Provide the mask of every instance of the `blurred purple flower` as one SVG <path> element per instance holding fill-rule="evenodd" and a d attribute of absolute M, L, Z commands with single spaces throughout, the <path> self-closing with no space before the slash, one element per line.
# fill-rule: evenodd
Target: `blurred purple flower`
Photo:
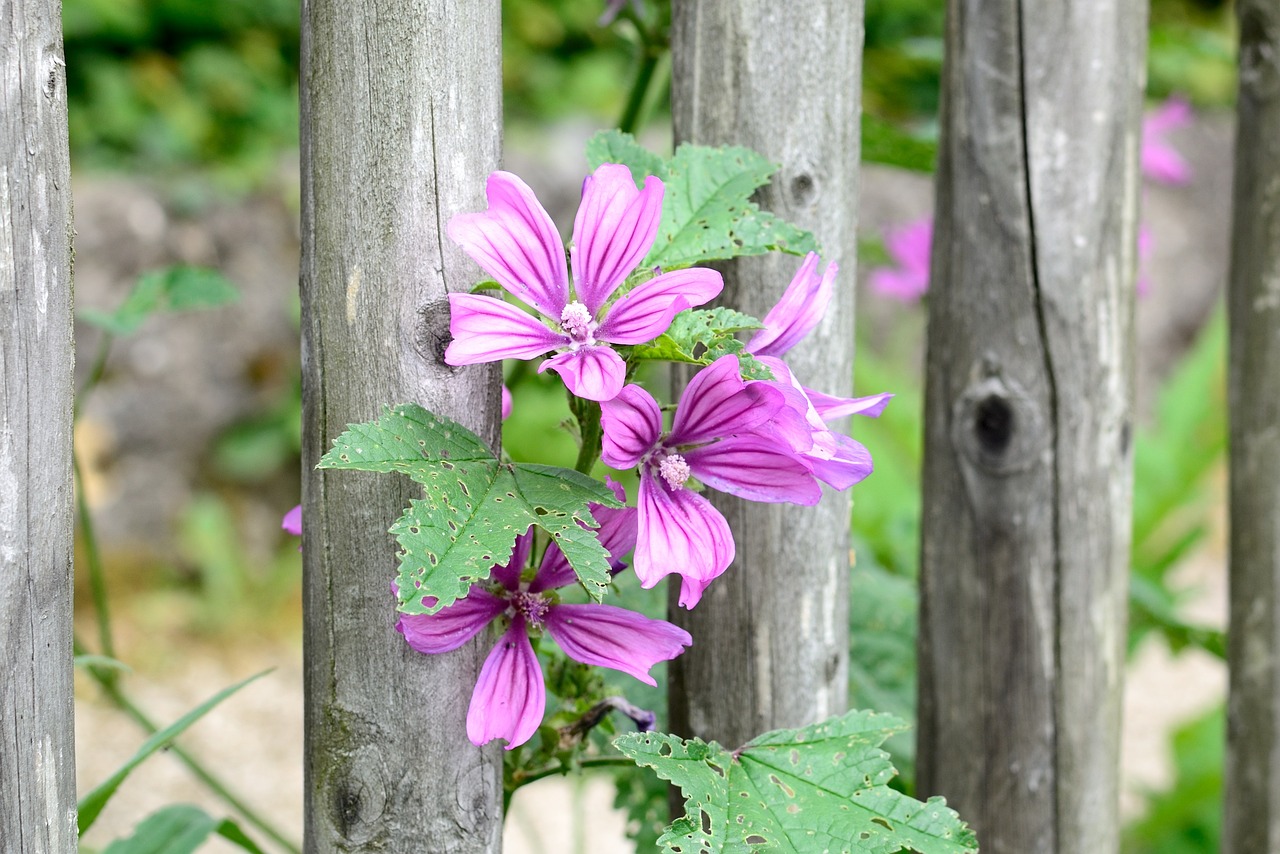
<path fill-rule="evenodd" d="M 609 400 L 620 391 L 625 379 L 625 362 L 608 344 L 630 345 L 648 342 L 664 332 L 678 312 L 707 302 L 719 294 L 724 284 L 719 273 L 705 268 L 689 268 L 662 274 L 640 284 L 612 304 L 605 305 L 649 251 L 659 227 L 664 187 L 657 177 L 646 177 L 643 190 L 638 190 L 626 165 L 603 164 L 584 181 L 582 199 L 574 224 L 571 257 L 572 291 L 562 244 L 554 225 L 528 186 L 512 173 L 494 172 L 487 182 L 488 211 L 455 216 L 448 225 L 449 236 L 504 289 L 535 309 L 550 325 L 501 300 L 470 294 L 450 294 L 452 340 L 445 352 L 445 362 L 457 366 L 510 358 L 528 359 L 559 350 L 538 369 L 558 372 L 573 395 L 593 400 Z"/>
<path fill-rule="evenodd" d="M 928 291 L 930 276 L 930 259 L 933 225 L 932 217 L 926 217 L 887 231 L 884 244 L 895 266 L 877 267 L 870 272 L 869 283 L 872 290 L 884 296 L 906 302 L 918 300 Z"/>
<path fill-rule="evenodd" d="M 644 588 L 651 588 L 671 572 L 683 576 L 679 604 L 692 609 L 710 582 L 725 571 L 736 555 L 732 534 L 724 517 L 702 496 L 686 486 L 691 476 L 716 489 L 754 501 L 816 504 L 822 493 L 808 464 L 791 449 L 792 442 L 779 442 L 754 431 L 789 413 L 785 396 L 774 384 L 742 381 L 737 356 L 725 355 L 697 373 L 681 394 L 670 433 L 663 433 L 660 407 L 641 387 L 628 384 L 616 398 L 602 404 L 603 462 L 619 470 L 640 466 L 634 569 Z"/>
<path fill-rule="evenodd" d="M 474 689 L 467 717 L 468 736 L 477 746 L 501 737 L 509 750 L 528 741 L 540 725 L 545 709 L 546 695 L 541 668 L 530 641 L 530 631 L 546 631 L 573 660 L 624 672 L 650 685 L 656 684 L 649 671 L 656 663 L 677 657 L 693 641 L 688 633 L 674 625 L 614 606 L 599 604 L 561 604 L 553 590 L 574 583 L 577 578 L 555 542 L 549 545 L 532 580 L 521 579 L 533 545 L 533 533 L 518 537 L 509 563 L 492 569 L 490 586 L 475 585 L 466 597 L 432 615 L 401 615 L 396 626 L 412 649 L 425 654 L 444 653 L 460 647 L 500 617 L 510 623 L 486 659 Z M 613 509 L 590 505 L 599 524 L 598 537 L 617 566 L 636 541 L 635 508 Z M 619 485 L 608 481 L 621 501 L 626 499 Z"/>
<path fill-rule="evenodd" d="M 1165 184 L 1180 185 L 1190 182 L 1193 174 L 1189 164 L 1167 139 L 1169 132 L 1188 126 L 1192 120 L 1192 112 L 1189 102 L 1178 96 L 1173 96 L 1144 118 L 1140 160 L 1142 175 L 1154 181 Z"/>
<path fill-rule="evenodd" d="M 511 393 L 505 383 L 501 388 L 501 417 L 504 421 L 510 417 L 513 405 Z"/>
<path fill-rule="evenodd" d="M 293 535 L 298 536 L 302 536 L 302 509 L 300 504 L 287 512 L 284 516 L 281 523 L 281 528 L 285 531 Z"/>

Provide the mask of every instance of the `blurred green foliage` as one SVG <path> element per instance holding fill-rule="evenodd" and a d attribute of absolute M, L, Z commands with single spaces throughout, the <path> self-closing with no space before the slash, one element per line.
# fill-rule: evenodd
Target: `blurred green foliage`
<path fill-rule="evenodd" d="M 248 186 L 272 173 L 282 153 L 297 145 L 297 60 L 299 44 L 299 7 L 294 0 L 65 0 L 63 13 L 71 140 L 77 167 L 123 169 L 155 176 L 198 167 L 236 186 Z"/>
<path fill-rule="evenodd" d="M 1176 729 L 1171 740 L 1175 778 L 1167 788 L 1147 793 L 1146 809 L 1142 817 L 1125 828 L 1122 837 L 1122 851 L 1126 854 L 1202 854 L 1221 851 L 1222 815 L 1226 725 L 1224 707 L 1220 705 Z"/>

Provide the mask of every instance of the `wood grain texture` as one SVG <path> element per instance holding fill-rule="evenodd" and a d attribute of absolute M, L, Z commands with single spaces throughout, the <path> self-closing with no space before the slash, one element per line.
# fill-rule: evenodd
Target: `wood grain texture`
<path fill-rule="evenodd" d="M 1137 167 L 1145 37 L 1145 5 L 1092 0 L 1062 4 L 1031 0 L 950 0 L 928 333 L 919 671 L 918 785 L 921 794 L 943 794 L 976 829 L 985 853 L 1114 852 L 1118 845 L 1117 777 L 1132 483 L 1131 416 Z"/>
<path fill-rule="evenodd" d="M 59 3 L 54 0 L 0 0 L 0 261 L 0 663 L 0 849 L 17 854 L 65 854 L 76 851 L 74 732 L 72 685 L 72 602 L 73 486 L 72 461 L 73 355 L 71 260 L 71 204 L 66 91 Z"/>
<path fill-rule="evenodd" d="M 732 3 L 676 1 L 673 11 L 673 116 L 677 141 L 711 145 L 732 144 L 754 148 L 782 167 L 770 186 L 757 195 L 761 206 L 816 232 L 825 260 L 840 264 L 836 298 L 821 325 L 786 357 L 801 382 L 840 396 L 851 394 L 863 7 L 861 1 L 819 0 L 782 4 L 754 0 Z M 692 633 L 695 645 L 671 665 L 671 725 L 676 732 L 737 746 L 766 730 L 804 725 L 845 710 L 848 662 L 849 494 L 828 493 L 817 508 L 759 504 L 721 495 L 712 498 L 733 529 L 738 552 L 733 566 L 709 587 L 701 603 L 692 612 L 677 608 L 672 597 L 673 618 Z M 777 255 L 727 264 L 721 303 L 763 318 L 800 266 L 801 258 Z"/>
<path fill-rule="evenodd" d="M 305 836 L 307 851 L 495 852 L 501 849 L 501 746 L 478 749 L 467 740 L 464 715 L 487 648 L 480 639 L 451 654 L 425 657 L 411 650 L 394 630 L 395 543 L 385 531 L 419 490 L 406 479 L 386 475 L 314 471 L 316 461 L 349 423 L 377 418 L 382 406 L 411 400 L 462 423 L 496 447 L 499 440 L 499 380 L 496 366 L 452 370 L 441 359 L 449 338 L 447 292 L 466 291 L 481 274 L 445 235 L 445 224 L 457 212 L 484 210 L 483 182 L 499 161 L 501 129 L 499 3 L 487 2 L 305 0 L 302 9 L 302 257 L 304 437 L 303 466 L 306 743 Z"/>
<path fill-rule="evenodd" d="M 1280 618 L 1277 603 L 1280 592 L 1280 5 L 1273 0 L 1242 0 L 1236 5 L 1240 26 L 1238 121 L 1236 142 L 1231 263 L 1228 290 L 1229 327 L 1230 583 L 1228 746 L 1223 851 L 1280 851 Z"/>

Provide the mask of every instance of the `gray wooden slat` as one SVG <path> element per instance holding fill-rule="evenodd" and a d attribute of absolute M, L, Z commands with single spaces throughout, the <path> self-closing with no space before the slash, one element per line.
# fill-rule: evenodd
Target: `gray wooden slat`
<path fill-rule="evenodd" d="M 950 0 L 928 329 L 920 640 L 919 791 L 944 795 L 976 829 L 985 853 L 1112 852 L 1118 847 L 1118 747 L 1132 489 L 1131 394 L 1138 149 L 1145 40 L 1145 5 L 1092 0 L 1064 5 L 1033 0 Z"/>
<path fill-rule="evenodd" d="M 71 207 L 66 86 L 59 3 L 54 0 L 0 0 L 0 245 L 0 668 L 0 847 L 16 854 L 65 854 L 76 850 L 74 732 L 72 685 L 72 458 L 73 350 L 71 263 Z"/>
<path fill-rule="evenodd" d="M 1237 5 L 1240 37 L 1231 264 L 1228 288 L 1229 329 L 1230 585 L 1228 743 L 1223 851 L 1270 851 L 1280 849 L 1280 661 L 1278 598 L 1280 594 L 1280 5 L 1273 0 L 1240 0 Z"/>
<path fill-rule="evenodd" d="M 412 651 L 392 628 L 396 618 L 389 586 L 396 568 L 395 545 L 386 530 L 418 490 L 405 479 L 385 475 L 316 471 L 312 467 L 348 423 L 374 419 L 384 404 L 414 401 L 466 425 L 496 447 L 499 440 L 499 383 L 496 365 L 452 370 L 441 361 L 449 337 L 446 293 L 468 289 L 479 274 L 444 232 L 451 215 L 484 209 L 483 180 L 498 166 L 501 144 L 500 24 L 497 0 L 459 4 L 437 0 L 390 4 L 364 0 L 305 0 L 302 9 L 302 258 L 304 433 L 303 465 L 306 746 L 306 845 L 308 851 L 493 852 L 501 849 L 501 746 L 478 749 L 467 740 L 464 715 L 486 648 L 480 639 L 447 655 L 424 656 Z"/>
<path fill-rule="evenodd" d="M 786 358 L 804 384 L 834 394 L 851 394 L 863 3 L 840 0 L 813 0 L 784 4 L 750 0 L 735 3 L 675 2 L 673 12 L 673 119 L 678 142 L 746 145 L 782 165 L 771 186 L 759 195 L 761 206 L 814 231 L 824 249 L 823 260 L 839 262 L 838 294 L 825 321 Z M 738 551 L 734 565 L 709 587 L 702 602 L 690 612 L 672 605 L 673 619 L 691 632 L 695 645 L 671 664 L 671 721 L 674 731 L 736 746 L 766 730 L 807 724 L 845 710 L 847 689 L 849 494 L 831 494 L 816 508 L 757 504 L 718 494 L 713 499 L 733 528 Z M 800 266 L 799 257 L 774 256 L 725 265 L 726 286 L 720 302 L 763 318 Z"/>

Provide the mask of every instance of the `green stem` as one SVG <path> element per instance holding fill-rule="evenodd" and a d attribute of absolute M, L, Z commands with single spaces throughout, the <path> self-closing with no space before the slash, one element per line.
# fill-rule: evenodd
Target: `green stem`
<path fill-rule="evenodd" d="M 650 44 L 646 44 L 623 112 L 618 122 L 618 129 L 625 133 L 635 134 L 640 124 L 641 114 L 657 67 L 662 54 L 661 50 Z"/>
<path fill-rule="evenodd" d="M 301 848 L 255 812 L 228 789 L 226 785 L 205 768 L 196 758 L 174 743 L 167 749 L 182 761 L 197 779 L 246 821 L 257 828 L 292 854 L 301 854 Z M 151 736 L 161 729 L 127 696 L 114 679 L 110 678 L 108 669 L 90 665 L 86 672 L 96 681 L 113 704 L 131 718 Z M 77 638 L 74 643 L 76 654 L 83 654 L 85 649 Z"/>
<path fill-rule="evenodd" d="M 591 757 L 582 759 L 570 766 L 559 763 L 526 772 L 517 772 L 512 775 L 511 786 L 512 793 L 520 787 L 557 774 L 566 774 L 573 770 L 600 767 L 632 766 L 636 764 L 629 758 L 622 756 L 613 757 Z"/>
<path fill-rule="evenodd" d="M 90 394 L 101 381 L 105 373 L 105 368 L 110 348 L 114 340 L 114 336 L 110 333 L 104 331 L 95 358 L 84 385 L 76 395 L 73 407 L 73 420 L 78 419 L 79 414 Z"/>
<path fill-rule="evenodd" d="M 86 484 L 78 456 L 73 449 L 73 467 L 76 485 L 76 505 L 88 566 L 90 588 L 97 619 L 101 655 L 116 658 L 110 622 L 104 570 L 86 495 Z M 113 685 L 118 674 L 115 670 L 104 672 L 103 677 Z"/>
<path fill-rule="evenodd" d="M 600 404 L 582 399 L 575 399 L 572 409 L 578 421 L 581 441 L 579 453 L 575 466 L 575 470 L 589 476 L 601 452 L 602 433 Z"/>

